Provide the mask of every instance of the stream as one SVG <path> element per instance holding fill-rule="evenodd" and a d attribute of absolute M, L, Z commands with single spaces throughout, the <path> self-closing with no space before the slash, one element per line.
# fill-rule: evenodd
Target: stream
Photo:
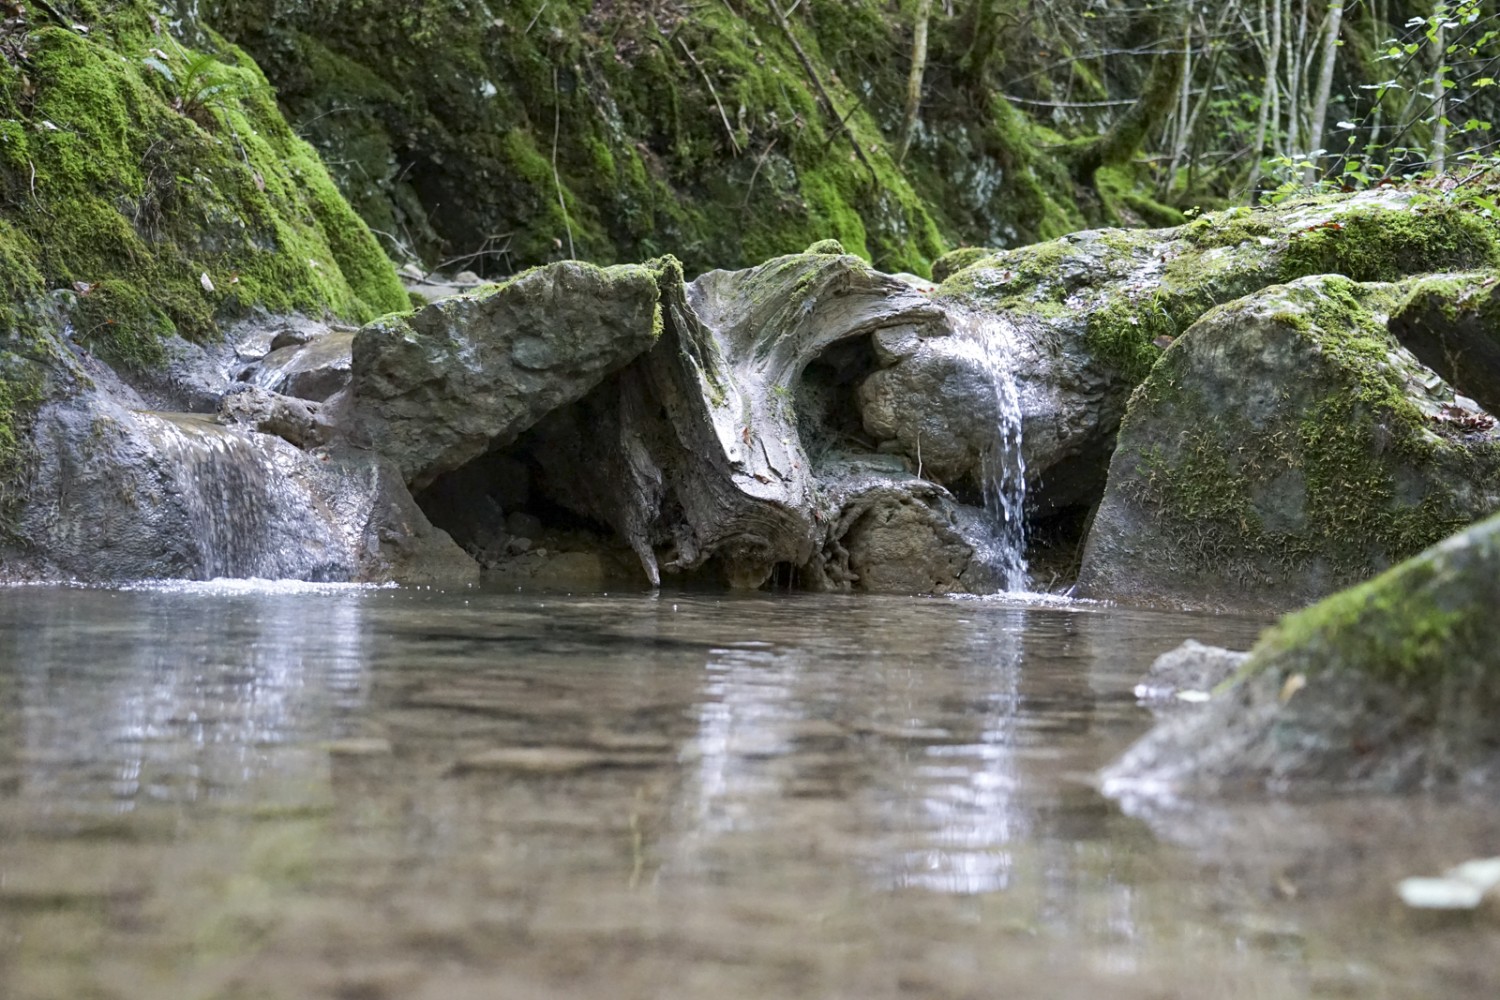
<path fill-rule="evenodd" d="M 1486 997 L 1500 996 L 1500 936 L 1491 925 L 1413 919 L 1394 898 L 1394 880 L 1497 852 L 1500 805 L 1426 798 L 1234 803 L 1113 802 L 1097 793 L 1091 777 L 1151 724 L 1130 689 L 1154 656 L 1189 638 L 1246 648 L 1263 620 L 1151 612 L 1047 599 L 968 600 L 684 593 L 579 595 L 222 582 L 109 588 L 0 588 L 0 996 L 8 1000 L 379 1000 L 401 998 L 1107 998 Z"/>

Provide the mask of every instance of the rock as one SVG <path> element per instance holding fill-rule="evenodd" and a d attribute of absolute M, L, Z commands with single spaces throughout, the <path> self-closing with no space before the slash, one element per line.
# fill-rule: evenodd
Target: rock
<path fill-rule="evenodd" d="M 317 334 L 311 333 L 307 329 L 289 325 L 275 332 L 269 343 L 267 353 L 273 353 L 288 348 L 300 347 L 314 338 Z"/>
<path fill-rule="evenodd" d="M 1391 317 L 1390 328 L 1398 340 L 1424 364 L 1492 415 L 1500 412 L 1500 284 L 1493 273 L 1456 278 L 1440 278 L 1421 281 Z"/>
<path fill-rule="evenodd" d="M 643 266 L 600 268 L 577 262 L 567 262 L 531 271 L 499 287 L 434 303 L 407 317 L 387 317 L 363 328 L 353 340 L 353 375 L 346 421 L 357 442 L 375 446 L 395 462 L 408 483 L 418 490 L 497 445 L 507 444 L 547 413 L 576 400 L 654 344 L 660 332 L 655 271 Z"/>
<path fill-rule="evenodd" d="M 325 401 L 348 385 L 351 377 L 351 356 L 354 331 L 329 331 L 298 343 L 294 342 L 276 346 L 286 334 L 284 330 L 272 343 L 272 349 L 248 375 L 247 382 L 283 395 L 319 402 Z M 303 331 L 295 331 L 292 336 L 301 336 Z"/>
<path fill-rule="evenodd" d="M 1235 685 L 1202 708 L 1159 724 L 1104 773 L 1105 788 L 1114 795 L 1144 790 L 1353 789 L 1388 791 L 1449 786 L 1492 787 L 1500 778 L 1500 598 L 1500 516 L 1495 516 L 1441 543 L 1379 577 L 1286 618 L 1260 638 Z"/>
<path fill-rule="evenodd" d="M 220 577 L 288 578 L 321 581 L 380 580 L 468 582 L 476 578 L 478 569 L 445 535 L 431 528 L 391 470 L 375 455 L 346 450 L 309 454 L 274 436 L 219 425 L 207 416 L 134 411 L 98 388 L 43 408 L 33 438 L 39 454 L 27 500 L 13 530 L 23 554 L 10 561 L 40 575 L 106 582 L 162 578 L 205 579 Z"/>
<path fill-rule="evenodd" d="M 541 521 L 533 515 L 520 511 L 514 511 L 506 517 L 506 529 L 511 534 L 532 541 L 539 539 L 542 535 L 544 529 Z"/>
<path fill-rule="evenodd" d="M 458 286 L 469 287 L 475 287 L 485 283 L 483 279 L 477 274 L 471 271 L 463 271 L 456 274 L 453 278 L 451 283 Z"/>
<path fill-rule="evenodd" d="M 299 448 L 306 450 L 326 442 L 329 430 L 320 417 L 320 408 L 318 404 L 271 392 L 254 386 L 238 385 L 230 389 L 222 398 L 219 411 L 220 422 L 232 425 L 243 425 L 261 433 L 274 435 Z"/>
<path fill-rule="evenodd" d="M 1115 441 L 1131 392 L 1146 378 L 1164 349 L 1211 309 L 1267 287 L 1310 275 L 1341 274 L 1360 282 L 1397 281 L 1411 275 L 1497 266 L 1497 239 L 1489 225 L 1459 206 L 1413 207 L 1413 193 L 1385 188 L 1348 197 L 1308 199 L 1259 210 L 1235 209 L 1209 215 L 1172 230 L 1086 230 L 1043 244 L 1002 251 L 958 250 L 936 263 L 933 274 L 944 279 L 933 301 L 1004 319 L 1014 328 L 1018 355 L 1011 367 L 1024 405 L 1029 507 L 1038 518 L 1088 510 L 1102 493 Z"/>
<path fill-rule="evenodd" d="M 1209 313 L 1174 343 L 1133 397 L 1111 462 L 1109 484 L 1087 540 L 1079 591 L 1088 596 L 1224 608 L 1284 609 L 1308 603 L 1375 574 L 1500 507 L 1500 431 L 1475 428 L 1476 411 L 1386 332 L 1381 317 L 1400 296 L 1399 286 L 1358 284 L 1328 275 L 1270 288 Z"/>
<path fill-rule="evenodd" d="M 837 437 L 806 392 L 811 367 L 823 366 L 832 380 L 842 368 L 826 359 L 849 346 L 866 356 L 869 335 L 890 327 L 940 329 L 944 316 L 924 295 L 848 256 L 808 254 L 783 257 L 743 272 L 711 272 L 684 286 L 674 264 L 661 270 L 663 343 L 582 401 L 552 414 L 527 436 L 527 452 L 552 490 L 551 500 L 611 529 L 635 551 L 650 583 L 659 583 L 661 570 L 708 573 L 736 587 L 758 587 L 780 566 L 814 587 L 848 585 L 819 574 L 820 559 L 837 513 L 822 491 L 807 447 Z M 830 421 L 858 418 L 851 400 L 828 408 Z M 853 395 L 847 385 L 828 390 Z"/>
<path fill-rule="evenodd" d="M 1158 657 L 1134 689 L 1136 697 L 1156 710 L 1170 710 L 1185 704 L 1200 703 L 1207 700 L 1210 692 L 1229 679 L 1243 666 L 1250 654 L 1205 645 L 1189 639 L 1181 646 Z"/>

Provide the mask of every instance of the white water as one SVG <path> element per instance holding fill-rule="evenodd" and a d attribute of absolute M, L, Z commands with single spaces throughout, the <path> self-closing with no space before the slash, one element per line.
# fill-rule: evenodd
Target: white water
<path fill-rule="evenodd" d="M 984 450 L 982 460 L 984 508 L 991 535 L 988 551 L 982 554 L 986 562 L 995 569 L 1008 592 L 1029 591 L 1025 519 L 1026 471 L 1022 443 L 1022 412 L 1012 367 L 1016 348 L 1013 329 L 1004 320 L 963 310 L 950 312 L 954 352 L 972 362 L 989 378 L 994 390 L 994 432 Z"/>

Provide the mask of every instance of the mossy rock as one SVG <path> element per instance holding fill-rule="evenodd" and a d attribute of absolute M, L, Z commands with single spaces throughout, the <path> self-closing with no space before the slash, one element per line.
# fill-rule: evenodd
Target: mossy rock
<path fill-rule="evenodd" d="M 125 370 L 154 368 L 165 362 L 164 341 L 177 335 L 203 343 L 217 338 L 221 322 L 258 309 L 334 316 L 359 322 L 409 305 L 396 275 L 368 229 L 346 204 L 315 153 L 283 120 L 270 87 L 247 55 L 208 32 L 200 30 L 196 49 L 165 33 L 151 3 L 123 1 L 101 14 L 90 4 L 79 12 L 85 22 L 70 30 L 38 17 L 30 27 L 26 60 L 13 66 L 0 94 L 0 431 L 0 481 L 18 475 L 29 418 L 48 395 L 71 387 L 69 348 L 55 334 L 66 326 L 71 344 Z"/>
<path fill-rule="evenodd" d="M 1294 792 L 1333 788 L 1389 791 L 1471 784 L 1489 788 L 1500 776 L 1500 574 L 1500 517 L 1491 517 L 1369 581 L 1286 618 L 1263 635 L 1239 673 L 1205 708 L 1154 729 L 1106 773 L 1106 788 L 1119 791 L 1147 787 L 1235 789 L 1250 786 Z"/>
<path fill-rule="evenodd" d="M 945 275 L 939 295 L 963 299 L 979 307 L 1046 326 L 1065 338 L 1080 339 L 1107 376 L 1132 388 L 1146 377 L 1166 346 L 1212 308 L 1271 285 L 1319 274 L 1339 274 L 1357 281 L 1393 281 L 1434 272 L 1469 271 L 1500 267 L 1500 227 L 1461 207 L 1403 192 L 1382 190 L 1354 196 L 1324 196 L 1262 209 L 1239 208 L 1208 214 L 1186 225 L 1160 230 L 1102 230 L 1076 233 L 1051 242 L 1010 250 L 962 249 L 938 261 Z"/>
<path fill-rule="evenodd" d="M 1142 601 L 1230 608 L 1282 609 L 1301 605 L 1370 577 L 1500 507 L 1500 433 L 1493 418 L 1462 399 L 1388 334 L 1383 318 L 1402 297 L 1401 286 L 1356 283 L 1338 276 L 1321 276 L 1271 288 L 1210 312 L 1174 343 L 1132 397 L 1110 468 L 1109 483 L 1087 543 L 1080 583 L 1087 594 Z"/>

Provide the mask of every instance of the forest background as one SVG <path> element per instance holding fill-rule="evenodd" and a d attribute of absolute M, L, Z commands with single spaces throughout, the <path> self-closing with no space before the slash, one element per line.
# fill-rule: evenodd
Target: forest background
<path fill-rule="evenodd" d="M 1423 177 L 1493 212 L 1489 180 L 1500 61 L 1495 0 L 1448 2 L 1277 0 L 651 0 L 239 0 L 208 0 L 188 25 L 206 24 L 249 50 L 277 88 L 290 121 L 324 156 L 344 192 L 396 260 L 472 269 L 489 278 L 567 256 L 606 262 L 675 253 L 690 269 L 743 266 L 831 237 L 885 269 L 928 273 L 932 261 L 954 246 L 1015 246 L 1098 225 L 1170 225 L 1203 210 L 1284 197 L 1311 188 L 1348 189 Z M 212 37 L 187 41 L 212 52 Z"/>

